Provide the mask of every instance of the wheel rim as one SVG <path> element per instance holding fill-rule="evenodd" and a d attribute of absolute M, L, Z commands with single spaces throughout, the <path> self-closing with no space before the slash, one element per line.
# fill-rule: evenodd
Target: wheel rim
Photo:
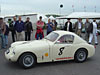
<path fill-rule="evenodd" d="M 86 58 L 86 52 L 84 51 L 80 51 L 77 56 L 78 60 L 80 61 L 84 61 Z"/>
<path fill-rule="evenodd" d="M 24 66 L 29 67 L 33 65 L 34 61 L 34 59 L 32 55 L 27 55 L 23 58 L 23 62 Z"/>

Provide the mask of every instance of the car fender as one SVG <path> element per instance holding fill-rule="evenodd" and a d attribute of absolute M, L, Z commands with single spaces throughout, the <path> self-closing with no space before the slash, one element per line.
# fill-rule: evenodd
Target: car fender
<path fill-rule="evenodd" d="M 88 52 L 88 57 L 90 57 L 94 55 L 95 53 L 95 48 L 91 45 L 83 43 L 84 44 L 78 44 L 74 45 L 72 49 L 71 50 L 71 54 L 73 58 L 74 56 L 77 51 L 78 50 L 82 48 L 86 49 Z"/>

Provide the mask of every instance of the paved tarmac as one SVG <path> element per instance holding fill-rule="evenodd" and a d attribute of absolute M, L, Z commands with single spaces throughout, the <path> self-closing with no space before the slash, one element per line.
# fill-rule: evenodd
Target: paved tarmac
<path fill-rule="evenodd" d="M 17 63 L 8 62 L 10 61 L 6 60 L 4 55 L 5 49 L 4 50 L 0 50 L 0 75 L 99 75 L 100 73 L 100 36 L 98 36 L 99 45 L 97 46 L 96 47 L 96 53 L 93 57 L 88 59 L 86 62 L 82 63 L 76 63 L 73 61 L 64 61 L 58 62 L 48 63 L 44 63 L 38 64 L 33 68 L 29 69 L 25 69 L 21 68 Z M 9 45 L 10 45 L 12 41 L 11 42 L 11 38 L 9 34 Z"/>

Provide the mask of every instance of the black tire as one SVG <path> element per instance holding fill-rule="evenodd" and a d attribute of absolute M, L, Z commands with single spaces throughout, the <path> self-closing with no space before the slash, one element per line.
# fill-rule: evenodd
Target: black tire
<path fill-rule="evenodd" d="M 88 53 L 86 49 L 79 49 L 75 54 L 74 58 L 75 62 L 81 63 L 85 61 L 86 61 Z"/>
<path fill-rule="evenodd" d="M 19 59 L 19 63 L 23 68 L 27 69 L 28 68 L 33 68 L 31 67 L 35 66 L 36 62 L 36 58 L 35 55 L 34 55 L 31 53 L 25 53 L 21 55 Z"/>

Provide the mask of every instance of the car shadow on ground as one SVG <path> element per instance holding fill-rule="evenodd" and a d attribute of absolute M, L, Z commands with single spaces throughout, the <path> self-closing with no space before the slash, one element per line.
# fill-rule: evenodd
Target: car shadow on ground
<path fill-rule="evenodd" d="M 5 65 L 10 68 L 15 69 L 21 69 L 20 65 L 16 62 L 6 62 Z"/>
<path fill-rule="evenodd" d="M 43 63 L 39 63 L 35 66 L 37 67 L 40 67 L 51 66 L 64 65 L 79 64 L 87 63 L 88 61 L 88 63 L 93 61 L 94 60 L 90 58 L 88 59 L 84 62 L 82 63 L 78 63 L 73 60 L 69 60 L 61 61 L 51 62 Z"/>
<path fill-rule="evenodd" d="M 85 61 L 86 62 L 81 63 L 77 63 L 73 60 L 67 61 L 60 61 L 52 62 L 42 63 L 38 63 L 35 65 L 36 66 L 29 69 L 37 68 L 41 68 L 53 66 L 59 66 L 63 65 L 61 66 L 68 65 L 80 64 L 84 64 L 94 61 L 94 59 L 90 58 Z M 19 62 L 14 63 L 12 62 L 8 62 L 4 64 L 8 67 L 10 67 L 10 69 L 23 69 L 21 70 L 25 69 L 21 67 L 18 63 Z"/>

